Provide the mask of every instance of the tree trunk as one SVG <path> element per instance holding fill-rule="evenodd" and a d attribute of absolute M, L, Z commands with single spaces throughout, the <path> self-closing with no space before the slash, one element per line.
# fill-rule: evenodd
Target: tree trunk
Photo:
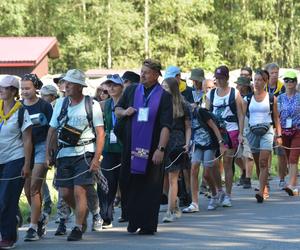
<path fill-rule="evenodd" d="M 111 28 L 109 20 L 107 23 L 107 66 L 110 70 L 112 67 L 112 62 L 111 45 Z M 108 15 L 110 16 L 111 10 L 111 5 L 109 0 L 108 2 L 108 6 L 107 4 L 108 11 Z M 110 19 L 109 17 L 108 20 Z"/>
<path fill-rule="evenodd" d="M 144 41 L 145 57 L 148 58 L 150 54 L 149 51 L 149 0 L 145 0 L 145 11 L 144 16 L 145 14 L 144 21 Z"/>

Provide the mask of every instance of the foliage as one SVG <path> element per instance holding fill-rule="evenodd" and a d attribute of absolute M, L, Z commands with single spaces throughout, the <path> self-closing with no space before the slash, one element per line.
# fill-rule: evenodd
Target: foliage
<path fill-rule="evenodd" d="M 213 70 L 217 65 L 225 63 L 231 68 L 235 68 L 247 65 L 254 67 L 260 67 L 271 61 L 277 61 L 281 67 L 296 67 L 300 65 L 300 53 L 298 49 L 300 41 L 300 2 L 295 0 L 147 0 L 21 0 L 0 1 L 0 36 L 56 36 L 60 45 L 60 59 L 50 61 L 50 69 L 53 73 L 65 71 L 66 69 L 75 67 L 83 69 L 107 67 L 120 68 L 137 68 L 148 52 L 151 57 L 161 60 L 163 66 L 177 65 L 186 70 L 196 67 L 202 67 L 207 70 Z M 147 28 L 149 32 L 149 51 L 145 51 L 145 3 L 149 1 L 149 24 Z"/>

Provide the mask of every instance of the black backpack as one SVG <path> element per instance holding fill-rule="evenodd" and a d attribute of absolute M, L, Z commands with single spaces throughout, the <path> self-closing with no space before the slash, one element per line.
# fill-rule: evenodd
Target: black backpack
<path fill-rule="evenodd" d="M 272 125 L 276 124 L 274 122 L 273 105 L 274 107 L 274 95 L 269 93 L 269 98 L 270 112 L 272 121 L 271 125 Z M 254 94 L 255 93 L 251 93 L 246 96 L 247 106 L 246 116 L 249 118 L 250 118 L 249 106 L 252 98 Z"/>
<path fill-rule="evenodd" d="M 96 138 L 96 133 L 95 129 L 93 125 L 93 109 L 92 111 L 93 105 L 93 99 L 89 96 L 85 96 L 85 108 L 87 115 L 88 125 L 92 130 Z M 61 110 L 59 115 L 57 118 L 59 124 L 60 124 L 63 118 L 66 117 L 68 110 L 68 108 L 70 101 L 68 97 L 65 97 L 63 101 Z"/>
<path fill-rule="evenodd" d="M 213 103 L 216 90 L 216 88 L 214 89 L 212 89 L 210 93 L 210 104 L 211 102 L 210 108 L 210 112 L 213 113 L 213 108 L 216 107 L 224 107 L 229 106 L 230 109 L 233 114 L 232 116 L 229 116 L 224 119 L 225 121 L 230 122 L 234 122 L 238 123 L 237 109 L 236 105 L 235 96 L 235 89 L 233 88 L 231 88 L 229 97 L 229 101 L 228 104 L 219 106 L 214 106 Z"/>
<path fill-rule="evenodd" d="M 23 123 L 24 119 L 24 115 L 25 109 L 23 105 L 19 108 L 18 113 L 18 125 L 21 130 Z"/>

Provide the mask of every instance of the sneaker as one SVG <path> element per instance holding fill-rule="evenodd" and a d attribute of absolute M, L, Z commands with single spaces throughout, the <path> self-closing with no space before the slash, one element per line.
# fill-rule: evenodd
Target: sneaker
<path fill-rule="evenodd" d="M 245 180 L 246 178 L 242 175 L 239 180 L 237 184 L 237 186 L 243 186 L 245 182 Z"/>
<path fill-rule="evenodd" d="M 46 226 L 48 222 L 48 217 L 47 215 L 43 213 L 40 220 L 38 222 L 38 227 L 37 232 L 39 237 L 41 237 L 45 235 L 46 233 Z"/>
<path fill-rule="evenodd" d="M 167 223 L 174 222 L 176 220 L 176 216 L 175 213 L 171 212 L 172 211 L 167 211 L 166 215 L 164 216 L 162 221 L 163 223 Z"/>
<path fill-rule="evenodd" d="M 244 189 L 251 189 L 251 179 L 249 178 L 245 178 L 243 186 Z"/>
<path fill-rule="evenodd" d="M 75 226 L 72 230 L 68 237 L 67 236 L 67 241 L 77 241 L 82 240 L 82 234 L 83 234 L 79 227 Z"/>
<path fill-rule="evenodd" d="M 32 228 L 29 228 L 26 233 L 25 238 L 24 236 L 24 241 L 36 241 L 40 239 L 40 238 L 36 230 Z"/>
<path fill-rule="evenodd" d="M 174 212 L 176 219 L 177 219 L 181 218 L 182 214 L 181 210 L 178 208 L 176 208 Z"/>
<path fill-rule="evenodd" d="M 92 225 L 92 231 L 101 231 L 102 229 L 103 220 L 102 219 L 100 215 L 101 214 L 97 214 L 93 216 Z"/>
<path fill-rule="evenodd" d="M 232 207 L 231 200 L 231 198 L 227 195 L 226 194 L 222 203 L 222 206 L 225 207 Z"/>
<path fill-rule="evenodd" d="M 289 185 L 285 187 L 284 190 L 289 196 L 297 196 L 299 195 L 299 191 L 298 188 L 295 188 Z"/>
<path fill-rule="evenodd" d="M 225 192 L 222 190 L 223 191 L 219 191 L 217 195 L 218 200 L 219 204 L 222 204 L 224 200 L 225 196 Z"/>
<path fill-rule="evenodd" d="M 52 202 L 51 201 L 49 202 L 44 203 L 43 208 L 43 213 L 45 213 L 49 215 L 50 217 L 52 210 Z"/>
<path fill-rule="evenodd" d="M 15 248 L 15 243 L 14 241 L 4 240 L 2 239 L 0 242 L 0 249 L 11 249 Z"/>
<path fill-rule="evenodd" d="M 65 224 L 66 220 L 64 219 L 60 219 L 60 222 L 57 229 L 55 233 L 55 236 L 58 236 L 65 235 L 67 230 L 66 231 L 66 226 Z"/>
<path fill-rule="evenodd" d="M 199 212 L 199 208 L 198 205 L 193 202 L 189 205 L 190 206 L 185 208 L 181 211 L 184 213 L 192 213 Z"/>
<path fill-rule="evenodd" d="M 212 197 L 210 200 L 209 204 L 208 205 L 207 210 L 214 210 L 218 207 L 219 203 L 218 202 L 218 198 L 216 197 Z"/>
<path fill-rule="evenodd" d="M 112 222 L 105 222 L 105 220 L 102 224 L 102 228 L 104 229 L 108 229 L 113 227 Z"/>
<path fill-rule="evenodd" d="M 284 189 L 287 185 L 288 184 L 284 181 L 286 180 L 281 180 L 279 181 L 279 185 L 278 185 L 280 190 L 284 190 Z"/>
<path fill-rule="evenodd" d="M 200 187 L 199 194 L 205 194 L 208 190 L 209 189 L 205 186 L 201 185 Z"/>

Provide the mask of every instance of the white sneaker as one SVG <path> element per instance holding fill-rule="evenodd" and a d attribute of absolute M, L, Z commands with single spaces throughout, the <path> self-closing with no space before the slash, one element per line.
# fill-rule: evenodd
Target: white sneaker
<path fill-rule="evenodd" d="M 181 210 L 178 208 L 176 208 L 174 212 L 174 214 L 176 218 L 177 219 L 181 218 L 182 214 Z"/>
<path fill-rule="evenodd" d="M 226 194 L 222 203 L 222 206 L 225 207 L 232 207 L 231 200 L 232 199 L 228 196 Z"/>
<path fill-rule="evenodd" d="M 176 218 L 175 214 L 169 211 L 168 210 L 162 221 L 164 223 L 168 223 L 173 222 L 177 219 Z"/>
<path fill-rule="evenodd" d="M 223 191 L 219 191 L 217 195 L 218 202 L 219 204 L 218 203 L 219 207 L 221 203 L 222 204 L 224 200 L 225 196 L 225 192 L 222 190 Z"/>
<path fill-rule="evenodd" d="M 218 206 L 219 205 L 218 198 L 216 197 L 212 197 L 210 200 L 209 204 L 207 208 L 209 210 L 215 210 Z"/>
<path fill-rule="evenodd" d="M 193 202 L 192 202 L 189 207 L 184 208 L 182 211 L 184 213 L 192 213 L 199 212 L 199 209 L 198 205 Z"/>

